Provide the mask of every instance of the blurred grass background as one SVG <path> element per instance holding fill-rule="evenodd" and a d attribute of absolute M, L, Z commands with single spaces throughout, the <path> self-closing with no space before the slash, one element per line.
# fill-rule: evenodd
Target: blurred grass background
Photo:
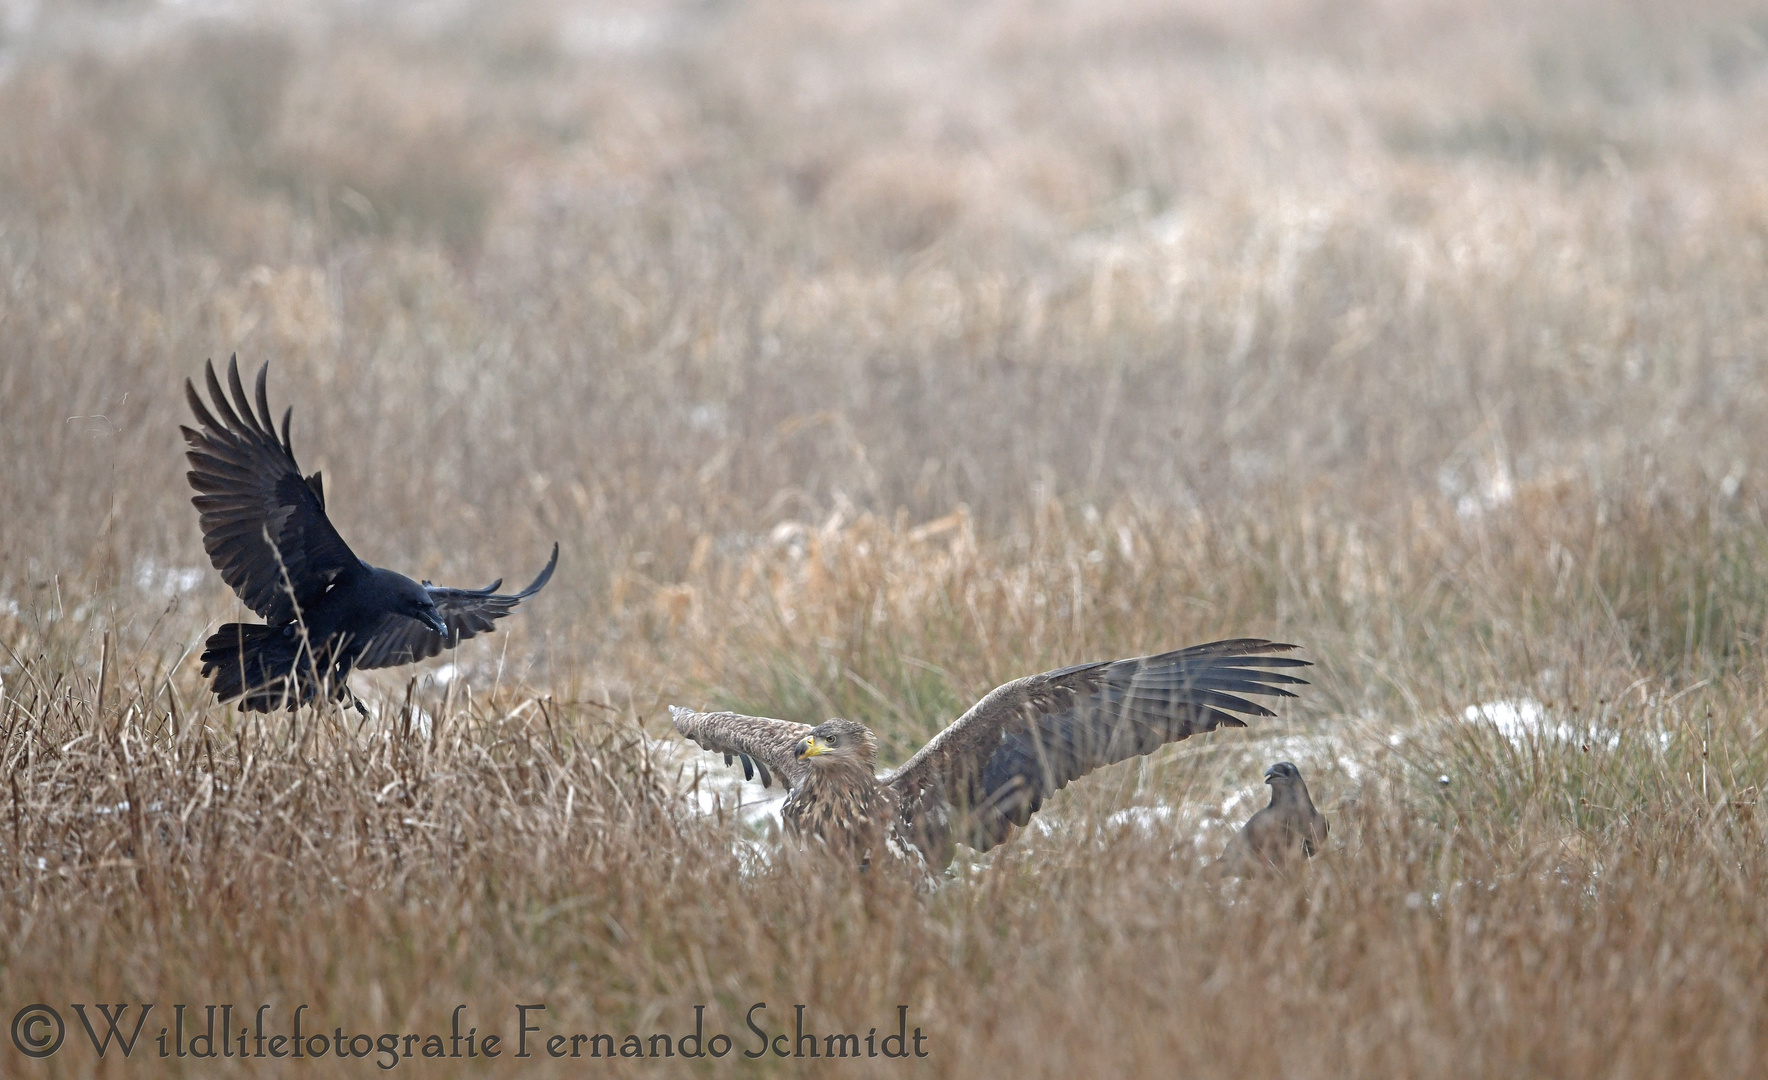
<path fill-rule="evenodd" d="M 11 817 L 0 811 L 0 1001 L 299 999 L 384 1024 L 438 1023 L 456 1001 L 552 1000 L 583 1025 L 672 1023 L 711 1002 L 734 1033 L 749 1001 L 804 1000 L 868 1025 L 906 1000 L 937 1032 L 932 1070 L 1458 1075 L 1734 1075 L 1757 1068 L 1768 1040 L 1762 717 L 1768 554 L 1762 518 L 1768 390 L 1768 7 L 1614 2 L 536 3 L 496 4 L 28 4 L 8 6 L 0 34 L 0 706 Z M 1306 645 L 1315 685 L 1277 721 L 1187 744 L 1076 784 L 1020 839 L 925 900 L 888 885 L 741 862 L 730 843 L 750 827 L 689 813 L 664 736 L 667 702 L 874 725 L 893 764 L 995 683 L 1040 669 L 1247 633 Z M 184 475 L 182 380 L 237 349 L 248 370 L 265 361 L 303 466 L 326 471 L 331 517 L 365 559 L 450 584 L 527 579 L 559 538 L 560 574 L 508 629 L 437 665 L 357 682 L 381 708 L 366 727 L 321 715 L 245 720 L 205 701 L 188 653 L 235 605 L 205 561 Z M 1263 798 L 1258 775 L 1279 756 L 1297 760 L 1334 823 L 1332 851 L 1291 889 L 1215 890 L 1197 866 Z"/>

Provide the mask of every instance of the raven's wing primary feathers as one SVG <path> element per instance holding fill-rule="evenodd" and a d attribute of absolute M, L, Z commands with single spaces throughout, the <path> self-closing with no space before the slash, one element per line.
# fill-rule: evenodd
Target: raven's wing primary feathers
<path fill-rule="evenodd" d="M 266 392 L 267 364 L 256 379 L 256 408 L 245 393 L 234 357 L 228 364 L 231 404 L 210 362 L 206 367 L 207 387 L 215 410 L 212 414 L 193 384 L 187 379 L 187 397 L 201 429 L 182 427 L 192 468 L 188 474 L 206 547 L 213 564 L 248 607 L 274 626 L 294 621 L 296 608 L 310 605 L 345 571 L 362 565 L 326 518 L 319 473 L 303 479 L 288 439 L 290 410 L 285 412 L 279 435 L 272 421 Z"/>
<path fill-rule="evenodd" d="M 537 593 L 550 579 L 556 567 L 559 549 L 555 542 L 548 564 L 527 588 L 512 594 L 497 594 L 501 579 L 482 589 L 468 590 L 425 585 L 448 629 L 446 638 L 411 617 L 391 614 L 384 616 L 369 633 L 369 642 L 354 664 L 355 669 L 369 669 L 403 665 L 434 656 L 466 639 L 493 629 L 495 620 L 510 614 L 521 601 Z"/>
<path fill-rule="evenodd" d="M 1164 744 L 1222 726 L 1245 726 L 1233 713 L 1271 717 L 1271 711 L 1239 695 L 1295 696 L 1283 687 L 1306 681 L 1271 670 L 1305 666 L 1307 661 L 1275 654 L 1295 647 L 1259 639 L 1237 639 L 1200 645 L 1154 656 L 1086 664 L 1020 679 L 997 688 L 937 736 L 889 778 L 907 826 L 923 818 L 943 836 L 941 846 L 960 841 L 984 851 L 1003 840 L 1012 825 L 1023 825 L 1052 793 L 1095 768 L 1151 752 Z"/>

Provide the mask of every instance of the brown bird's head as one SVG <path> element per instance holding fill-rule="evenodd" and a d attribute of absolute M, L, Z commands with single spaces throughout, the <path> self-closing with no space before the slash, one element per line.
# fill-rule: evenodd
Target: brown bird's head
<path fill-rule="evenodd" d="M 1302 785 L 1303 781 L 1298 768 L 1292 762 L 1277 762 L 1269 768 L 1265 775 L 1265 782 L 1273 787 L 1284 786 Z"/>
<path fill-rule="evenodd" d="M 795 747 L 795 756 L 814 769 L 841 768 L 858 768 L 870 773 L 875 767 L 878 745 L 876 738 L 871 731 L 861 724 L 843 719 L 831 719 L 813 728 Z"/>

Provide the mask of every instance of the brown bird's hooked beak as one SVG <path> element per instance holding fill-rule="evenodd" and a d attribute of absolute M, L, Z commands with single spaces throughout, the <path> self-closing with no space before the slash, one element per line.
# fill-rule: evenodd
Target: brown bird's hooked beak
<path fill-rule="evenodd" d="M 828 745 L 813 735 L 806 737 L 798 742 L 794 749 L 795 757 L 800 760 L 822 755 L 828 752 Z"/>
<path fill-rule="evenodd" d="M 1278 774 L 1277 766 L 1274 765 L 1268 768 L 1264 776 L 1264 783 L 1269 784 L 1274 782 Z"/>

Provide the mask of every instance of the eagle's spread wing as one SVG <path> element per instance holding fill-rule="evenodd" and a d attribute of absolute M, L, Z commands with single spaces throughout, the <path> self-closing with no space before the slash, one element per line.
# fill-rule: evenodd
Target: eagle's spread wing
<path fill-rule="evenodd" d="M 495 620 L 510 614 L 521 601 L 537 593 L 550 579 L 556 566 L 559 549 L 555 542 L 549 562 L 529 586 L 515 594 L 498 594 L 495 590 L 501 586 L 501 578 L 483 589 L 467 590 L 425 585 L 448 629 L 446 638 L 414 619 L 398 614 L 384 615 L 369 635 L 369 643 L 353 665 L 357 670 L 403 665 L 434 656 L 446 648 L 454 648 L 460 641 L 493 629 Z"/>
<path fill-rule="evenodd" d="M 228 377 L 233 400 L 230 404 L 211 363 L 206 365 L 207 386 L 216 411 L 213 415 L 188 379 L 186 394 L 202 430 L 182 427 L 192 468 L 187 477 L 194 490 L 205 547 L 214 565 L 247 606 L 272 625 L 293 621 L 297 606 L 310 606 L 344 571 L 362 565 L 326 518 L 320 474 L 302 478 L 288 436 L 291 409 L 285 412 L 279 436 L 272 422 L 266 391 L 267 365 L 259 371 L 256 383 L 256 410 L 243 389 L 235 357 L 228 362 Z"/>
<path fill-rule="evenodd" d="M 1271 669 L 1305 666 L 1307 661 L 1275 654 L 1295 647 L 1259 639 L 1235 639 L 1145 657 L 1079 665 L 1010 682 L 993 691 L 930 742 L 891 777 L 905 824 L 920 834 L 930 860 L 949 856 L 951 843 L 962 842 L 984 851 L 1003 840 L 1012 825 L 1023 825 L 1053 792 L 1096 768 L 1151 752 L 1162 745 L 1222 726 L 1245 726 L 1233 713 L 1271 717 L 1271 711 L 1239 695 L 1295 696 L 1283 687 L 1306 681 Z"/>
<path fill-rule="evenodd" d="M 794 748 L 812 729 L 809 725 L 768 718 L 753 717 L 729 712 L 702 713 L 671 705 L 673 722 L 680 733 L 707 750 L 724 754 L 726 764 L 730 764 L 733 756 L 740 757 L 746 779 L 753 779 L 757 772 L 764 787 L 770 787 L 775 773 L 790 787 L 797 784 L 807 768 L 796 756 Z"/>

